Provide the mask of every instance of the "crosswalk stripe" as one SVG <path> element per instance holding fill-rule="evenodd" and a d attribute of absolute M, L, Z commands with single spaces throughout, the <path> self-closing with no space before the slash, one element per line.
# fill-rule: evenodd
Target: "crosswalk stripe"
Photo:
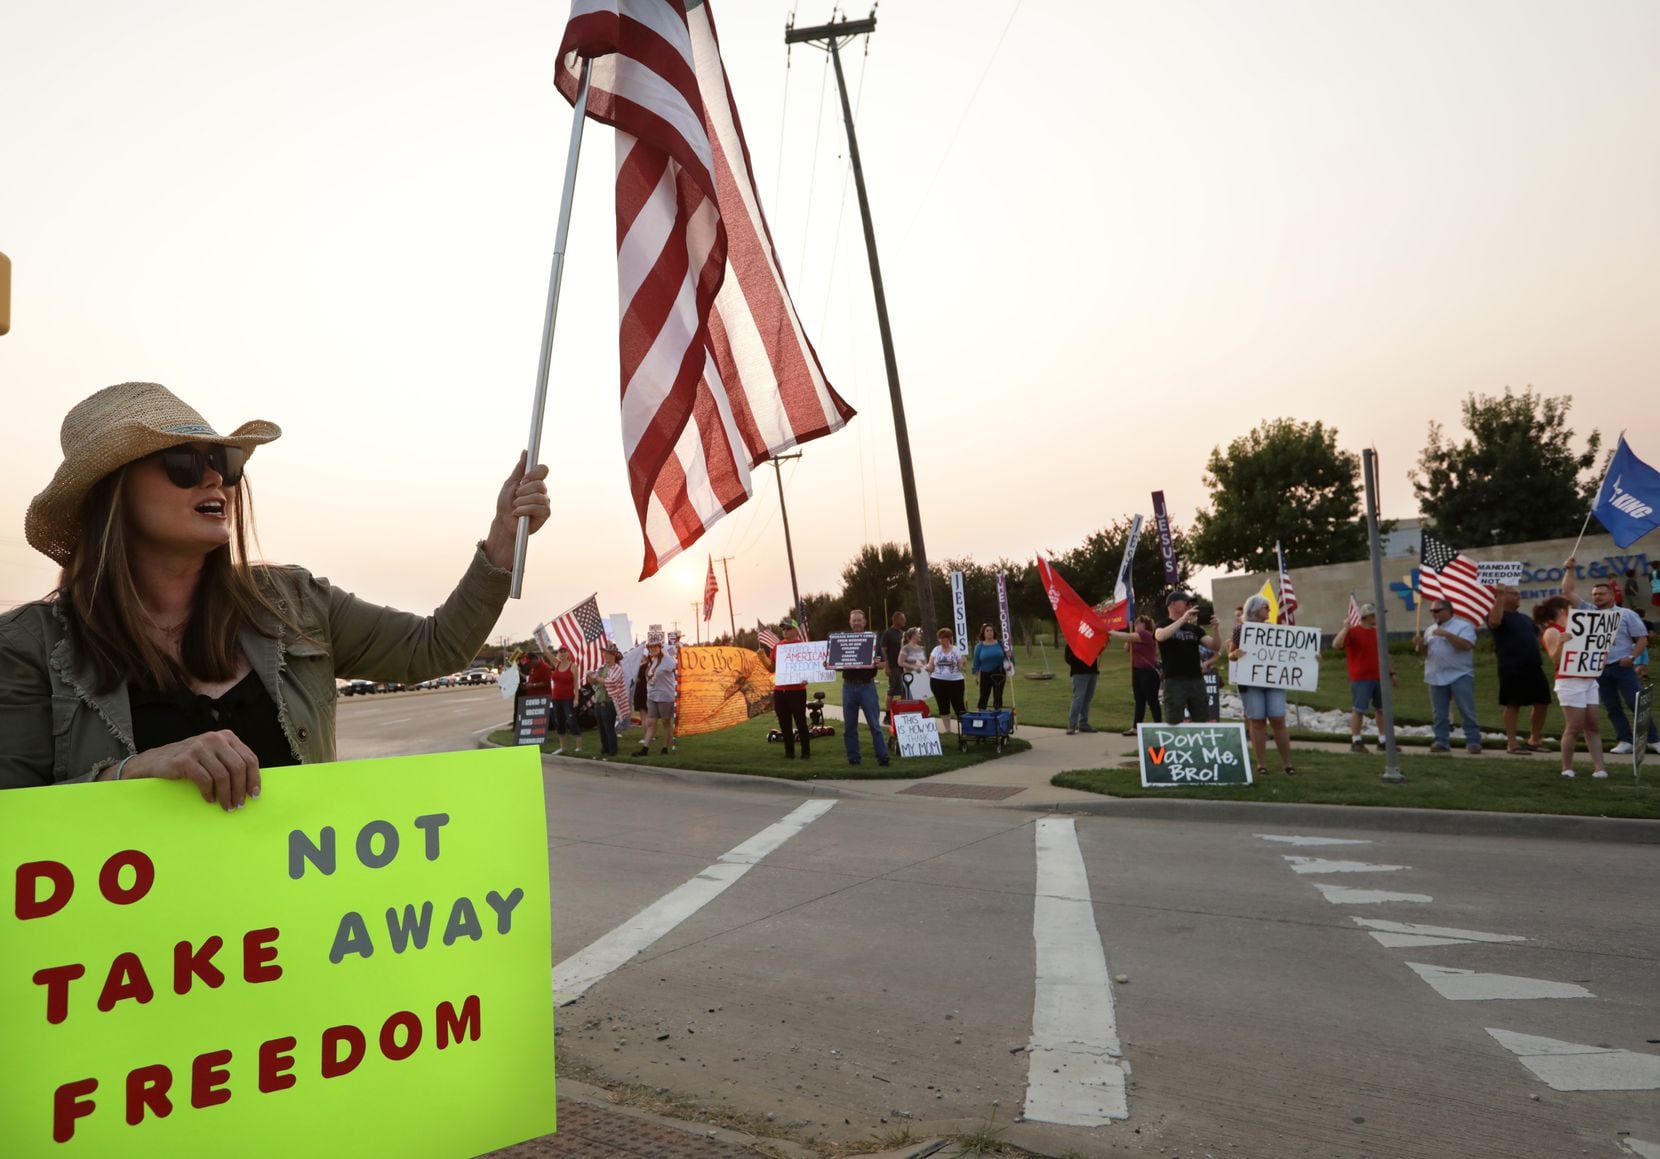
<path fill-rule="evenodd" d="M 1080 1126 L 1097 1126 L 1128 1117 L 1126 1082 L 1129 1065 L 1122 1060 L 1108 967 L 1095 921 L 1086 871 L 1072 818 L 1039 820 L 1035 827 L 1037 878 L 1033 925 L 1036 961 L 1033 1031 L 1030 1041 L 1028 1083 L 1024 1115 L 1026 1120 Z"/>
<path fill-rule="evenodd" d="M 724 854 L 710 866 L 577 953 L 554 966 L 553 987 L 558 1005 L 569 1005 L 599 981 L 649 947 L 726 890 L 763 859 L 835 806 L 835 800 L 819 799 L 809 801 Z"/>

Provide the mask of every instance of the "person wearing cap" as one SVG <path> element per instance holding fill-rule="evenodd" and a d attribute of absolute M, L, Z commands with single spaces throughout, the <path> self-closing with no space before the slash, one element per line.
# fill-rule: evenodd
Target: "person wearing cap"
<path fill-rule="evenodd" d="M 1414 634 L 1414 648 L 1425 653 L 1424 679 L 1431 693 L 1434 738 L 1429 750 L 1432 754 L 1450 752 L 1451 706 L 1456 700 L 1466 739 L 1466 751 L 1476 756 L 1482 752 L 1481 733 L 1476 708 L 1473 652 L 1477 638 L 1474 624 L 1454 614 L 1451 604 L 1442 599 L 1435 599 L 1430 609 L 1434 627 Z"/>
<path fill-rule="evenodd" d="M 1520 593 L 1514 585 L 1495 584 L 1496 597 L 1487 618 L 1494 645 L 1498 687 L 1498 702 L 1502 706 L 1508 753 L 1519 755 L 1544 751 L 1542 735 L 1551 698 L 1551 688 L 1544 671 L 1540 629 L 1532 617 L 1519 611 Z M 1517 741 L 1519 711 L 1524 705 L 1530 709 L 1530 729 L 1527 741 Z"/>
<path fill-rule="evenodd" d="M 1209 721 L 1209 699 L 1204 683 L 1200 647 L 1218 649 L 1214 637 L 1201 627 L 1194 597 L 1180 588 L 1167 595 L 1167 615 L 1156 623 L 1154 632 L 1163 665 L 1164 719 L 1171 723 L 1181 723 L 1187 714 L 1195 724 Z M 1208 626 L 1215 628 L 1214 616 Z"/>
<path fill-rule="evenodd" d="M 810 734 L 807 716 L 807 682 L 774 685 L 774 707 L 786 759 L 795 759 L 795 744 L 799 741 L 802 760 L 810 759 Z M 779 644 L 805 643 L 806 637 L 794 620 L 785 620 Z"/>
<path fill-rule="evenodd" d="M 641 745 L 632 755 L 648 756 L 659 726 L 662 730 L 661 754 L 668 754 L 674 746 L 674 716 L 676 685 L 677 651 L 666 650 L 664 638 L 661 632 L 648 633 L 646 663 L 644 677 L 646 688 L 644 730 Z"/>
<path fill-rule="evenodd" d="M 620 651 L 612 642 L 602 646 L 603 664 L 587 672 L 586 681 L 593 690 L 593 704 L 600 736 L 600 761 L 620 754 L 616 726 L 618 717 L 617 701 L 626 701 L 626 683 L 623 677 Z"/>
<path fill-rule="evenodd" d="M 1377 638 L 1375 604 L 1368 602 L 1359 605 L 1360 620 L 1358 624 L 1346 624 L 1333 638 L 1332 647 L 1344 651 L 1351 691 L 1351 750 L 1358 753 L 1366 752 L 1363 736 L 1366 714 L 1371 708 L 1381 744 L 1382 731 L 1381 669 Z M 1399 687 L 1398 675 L 1391 670 L 1392 687 Z"/>
<path fill-rule="evenodd" d="M 103 389 L 71 408 L 61 427 L 62 464 L 24 518 L 28 542 L 63 567 L 55 592 L 0 615 L 0 788 L 144 778 L 189 780 L 206 800 L 231 811 L 259 796 L 264 768 L 334 760 L 336 677 L 415 683 L 466 665 L 484 643 L 507 599 L 517 520 L 525 515 L 538 530 L 549 516 L 545 466 L 526 469 L 523 455 L 500 490 L 492 522 L 455 591 L 426 618 L 370 604 L 298 567 L 251 563 L 247 553 L 254 525 L 245 465 L 253 450 L 280 437 L 280 427 L 257 419 L 222 436 L 196 411 L 157 383 L 125 383 Z"/>

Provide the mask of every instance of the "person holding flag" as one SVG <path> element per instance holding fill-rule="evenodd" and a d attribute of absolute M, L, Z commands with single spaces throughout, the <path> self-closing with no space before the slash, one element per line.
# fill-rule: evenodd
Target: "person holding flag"
<path fill-rule="evenodd" d="M 1112 639 L 1124 641 L 1131 660 L 1132 691 L 1134 703 L 1134 716 L 1132 726 L 1121 733 L 1125 736 L 1135 736 L 1141 723 L 1149 714 L 1153 723 L 1161 723 L 1163 719 L 1160 702 L 1161 677 L 1158 665 L 1159 659 L 1154 622 L 1151 617 L 1144 614 L 1137 616 L 1127 631 L 1114 630 L 1111 634 Z M 1201 658 L 1201 677 L 1205 661 Z"/>
<path fill-rule="evenodd" d="M 1351 751 L 1361 753 L 1367 752 L 1363 739 L 1364 723 L 1368 709 L 1372 710 L 1381 744 L 1382 726 L 1381 670 L 1376 625 L 1376 609 L 1372 603 L 1358 603 L 1351 592 L 1348 615 L 1343 628 L 1333 638 L 1332 647 L 1343 649 L 1351 688 Z M 1398 675 L 1391 671 L 1392 687 L 1399 687 Z"/>
<path fill-rule="evenodd" d="M 1433 753 L 1450 753 L 1451 705 L 1456 700 L 1469 753 L 1476 756 L 1482 752 L 1481 733 L 1476 711 L 1473 651 L 1477 640 L 1475 627 L 1469 620 L 1454 614 L 1453 606 L 1446 598 L 1436 597 L 1430 607 L 1435 626 L 1413 634 L 1414 649 L 1425 653 L 1425 681 L 1431 692 L 1434 739 L 1429 751 Z"/>

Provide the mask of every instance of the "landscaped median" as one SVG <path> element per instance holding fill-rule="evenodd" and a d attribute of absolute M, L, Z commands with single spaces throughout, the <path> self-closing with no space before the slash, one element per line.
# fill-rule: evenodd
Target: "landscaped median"
<path fill-rule="evenodd" d="M 949 772 L 995 758 L 1000 754 L 993 744 L 970 741 L 966 751 L 958 753 L 956 735 L 941 735 L 943 755 L 902 758 L 894 751 L 887 768 L 877 764 L 868 730 L 860 726 L 861 764 L 847 763 L 840 721 L 835 721 L 836 735 L 812 740 L 811 759 L 785 759 L 782 743 L 765 739 L 776 723 L 771 717 L 760 717 L 722 731 L 678 739 L 677 750 L 663 755 L 655 745 L 649 756 L 631 756 L 639 747 L 640 732 L 634 728 L 620 737 L 621 756 L 609 760 L 621 764 L 742 774 L 790 780 L 869 779 L 918 779 Z M 591 760 L 599 755 L 597 731 L 584 731 L 582 752 L 566 747 L 563 756 Z M 512 745 L 512 731 L 504 729 L 489 734 L 491 744 Z M 1026 741 L 1011 737 L 1002 752 L 1008 754 L 1031 749 Z M 557 746 L 557 738 L 544 743 L 541 751 L 551 754 Z"/>
<path fill-rule="evenodd" d="M 1403 754 L 1398 759 L 1405 781 L 1394 785 L 1380 780 L 1384 757 L 1294 748 L 1296 776 L 1284 776 L 1271 756 L 1269 772 L 1250 785 L 1168 786 L 1143 787 L 1133 759 L 1124 767 L 1061 771 L 1052 778 L 1052 785 L 1120 797 L 1178 797 L 1190 799 L 1487 811 L 1650 819 L 1660 818 L 1660 759 L 1648 768 L 1644 785 L 1634 785 L 1629 759 L 1609 761 L 1609 780 L 1592 780 L 1582 758 L 1576 779 L 1561 778 L 1559 762 L 1543 757 L 1519 759 L 1484 755 L 1472 758 Z"/>

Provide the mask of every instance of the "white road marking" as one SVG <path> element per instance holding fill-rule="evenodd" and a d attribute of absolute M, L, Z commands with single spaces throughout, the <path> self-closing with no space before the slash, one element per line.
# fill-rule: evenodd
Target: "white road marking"
<path fill-rule="evenodd" d="M 1396 922 L 1351 916 L 1355 924 L 1373 931 L 1371 936 L 1385 947 L 1400 948 L 1437 945 L 1467 944 L 1472 942 L 1493 943 L 1516 943 L 1526 941 L 1523 936 L 1496 934 L 1454 928 Z"/>
<path fill-rule="evenodd" d="M 1409 866 L 1386 864 L 1377 864 L 1354 861 L 1332 860 L 1320 858 L 1284 855 L 1294 872 L 1302 874 L 1388 872 L 1411 868 Z"/>
<path fill-rule="evenodd" d="M 1445 998 L 1456 1001 L 1479 1000 L 1561 998 L 1595 998 L 1594 993 L 1576 984 L 1474 971 L 1409 962 L 1405 963 Z"/>
<path fill-rule="evenodd" d="M 567 1005 L 581 996 L 588 988 L 649 947 L 726 890 L 763 859 L 835 806 L 835 800 L 819 799 L 806 802 L 785 817 L 722 855 L 716 862 L 599 939 L 554 967 L 553 987 L 558 1005 Z"/>
<path fill-rule="evenodd" d="M 1373 904 L 1391 902 L 1431 903 L 1434 899 L 1430 895 L 1359 889 L 1323 883 L 1313 882 L 1314 887 L 1320 891 L 1327 901 L 1336 904 Z"/>
<path fill-rule="evenodd" d="M 376 722 L 381 726 L 407 723 L 414 718 L 407 717 L 405 718 L 398 718 Z"/>
<path fill-rule="evenodd" d="M 1072 818 L 1039 820 L 1035 827 L 1037 878 L 1033 928 L 1036 956 L 1035 998 L 1024 1118 L 1028 1120 L 1078 1126 L 1097 1126 L 1128 1117 L 1126 1085 L 1130 1065 L 1121 1057 L 1110 977 L 1094 916 L 1086 871 Z"/>
<path fill-rule="evenodd" d="M 1625 1148 L 1632 1154 L 1637 1156 L 1641 1159 L 1660 1159 L 1660 1143 L 1649 1142 L 1628 1137 L 1621 1140 Z"/>
<path fill-rule="evenodd" d="M 1573 1043 L 1487 1027 L 1487 1032 L 1519 1058 L 1523 1065 L 1549 1086 L 1559 1091 L 1660 1090 L 1660 1056 Z"/>
<path fill-rule="evenodd" d="M 1373 843 L 1368 840 L 1286 835 L 1255 834 L 1255 836 L 1267 841 L 1302 846 L 1345 845 L 1361 845 Z"/>

